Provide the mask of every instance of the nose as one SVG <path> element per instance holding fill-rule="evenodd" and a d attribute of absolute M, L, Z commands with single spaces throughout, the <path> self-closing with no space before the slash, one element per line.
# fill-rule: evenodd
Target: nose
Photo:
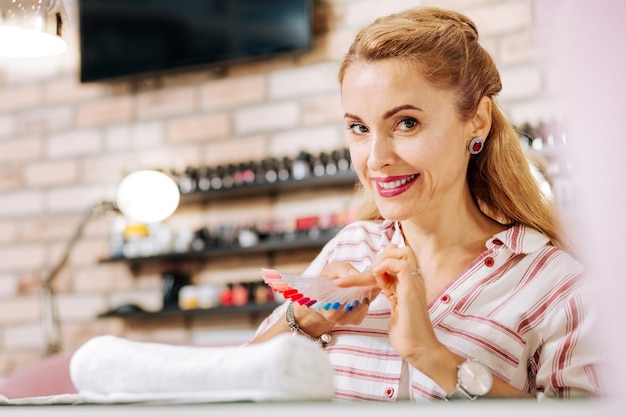
<path fill-rule="evenodd" d="M 374 134 L 372 138 L 368 160 L 368 169 L 375 172 L 386 166 L 393 164 L 396 158 L 396 155 L 393 144 L 393 140 L 385 135 L 379 134 Z"/>

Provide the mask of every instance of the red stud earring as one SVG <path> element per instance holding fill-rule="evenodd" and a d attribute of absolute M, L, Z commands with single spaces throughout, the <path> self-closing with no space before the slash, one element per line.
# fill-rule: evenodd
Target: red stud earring
<path fill-rule="evenodd" d="M 472 139 L 469 144 L 468 149 L 470 153 L 475 155 L 479 153 L 483 150 L 484 146 L 484 142 L 482 138 L 477 136 Z"/>

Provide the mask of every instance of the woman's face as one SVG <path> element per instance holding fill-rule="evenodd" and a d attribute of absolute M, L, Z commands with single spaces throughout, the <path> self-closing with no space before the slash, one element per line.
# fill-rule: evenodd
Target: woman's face
<path fill-rule="evenodd" d="M 416 66 L 396 59 L 388 59 L 372 63 L 354 63 L 346 70 L 342 85 L 342 99 L 352 161 L 363 184 L 373 196 L 382 216 L 390 220 L 405 220 L 415 216 L 442 213 L 441 210 L 458 208 L 466 190 L 466 172 L 469 156 L 467 145 L 472 137 L 472 123 L 460 121 L 456 111 L 452 92 L 435 87 L 428 83 Z"/>

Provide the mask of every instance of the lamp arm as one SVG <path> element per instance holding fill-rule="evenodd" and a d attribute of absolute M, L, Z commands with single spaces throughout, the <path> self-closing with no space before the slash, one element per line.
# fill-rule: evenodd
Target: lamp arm
<path fill-rule="evenodd" d="M 72 237 L 68 243 L 60 260 L 41 283 L 41 316 L 43 330 L 46 343 L 46 350 L 49 355 L 60 351 L 60 343 L 59 326 L 57 314 L 55 306 L 53 283 L 60 272 L 66 265 L 73 248 L 82 235 L 84 229 L 91 219 L 98 217 L 109 211 L 118 211 L 118 207 L 115 203 L 107 201 L 103 201 L 90 206 L 84 213 Z"/>
<path fill-rule="evenodd" d="M 73 248 L 82 235 L 84 229 L 91 219 L 99 216 L 108 211 L 118 211 L 117 207 L 115 203 L 107 201 L 103 201 L 90 206 L 83 214 L 82 218 L 75 231 L 73 236 L 67 244 L 62 257 L 52 270 L 50 272 L 42 284 L 44 286 L 51 286 L 56 277 L 66 264 Z"/>

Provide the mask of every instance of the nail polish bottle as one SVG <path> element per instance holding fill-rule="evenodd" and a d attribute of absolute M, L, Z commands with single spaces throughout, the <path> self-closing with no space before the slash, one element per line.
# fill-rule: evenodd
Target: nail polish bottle
<path fill-rule="evenodd" d="M 336 161 L 337 167 L 339 171 L 345 171 L 350 169 L 351 167 L 349 151 L 346 147 L 344 149 L 336 151 Z"/>
<path fill-rule="evenodd" d="M 326 154 L 324 153 L 319 153 L 312 158 L 312 171 L 314 176 L 319 177 L 325 175 L 325 159 L 324 161 Z"/>
<path fill-rule="evenodd" d="M 308 152 L 302 151 L 293 162 L 292 170 L 292 174 L 293 178 L 297 180 L 301 180 L 309 176 L 311 172 L 311 156 Z"/>
<path fill-rule="evenodd" d="M 285 157 L 278 161 L 277 162 L 277 172 L 278 180 L 281 181 L 286 181 L 290 178 L 291 174 L 291 161 L 289 157 Z"/>
<path fill-rule="evenodd" d="M 195 169 L 191 167 L 187 167 L 184 172 L 180 178 L 178 186 L 182 194 L 187 194 L 192 193 L 196 191 L 197 181 L 196 176 L 197 174 Z"/>
<path fill-rule="evenodd" d="M 205 192 L 209 191 L 211 187 L 211 173 L 212 175 L 211 168 L 203 166 L 198 169 L 198 174 L 197 185 L 198 191 Z"/>
<path fill-rule="evenodd" d="M 243 175 L 244 165 L 243 163 L 240 163 L 235 166 L 233 166 L 233 174 L 232 172 L 233 178 L 233 187 L 241 187 L 244 183 Z"/>
<path fill-rule="evenodd" d="M 231 284 L 227 284 L 227 286 L 221 290 L 219 298 L 220 304 L 220 305 L 225 306 L 231 306 L 233 303 L 233 285 Z"/>
<path fill-rule="evenodd" d="M 220 190 L 223 186 L 222 176 L 224 175 L 224 171 L 225 169 L 222 165 L 218 165 L 214 171 L 212 172 L 211 179 L 211 188 L 215 190 Z"/>
<path fill-rule="evenodd" d="M 325 154 L 325 169 L 326 175 L 327 175 L 331 176 L 336 174 L 338 170 L 337 163 L 335 157 L 331 152 L 330 156 L 329 154 Z"/>
<path fill-rule="evenodd" d="M 266 182 L 271 183 L 277 182 L 278 176 L 276 169 L 277 162 L 275 158 L 269 158 L 265 160 L 265 175 L 264 175 Z"/>
<path fill-rule="evenodd" d="M 235 165 L 233 164 L 228 164 L 223 174 L 222 178 L 223 188 L 228 189 L 232 188 L 235 184 L 235 180 L 234 177 L 236 169 Z"/>
<path fill-rule="evenodd" d="M 248 304 L 249 292 L 248 288 L 242 284 L 235 284 L 232 289 L 232 304 L 238 306 L 242 306 Z"/>
<path fill-rule="evenodd" d="M 264 159 L 255 164 L 255 183 L 258 184 L 262 184 L 266 182 L 265 175 L 266 170 L 266 166 L 267 164 L 265 159 Z"/>
<path fill-rule="evenodd" d="M 250 162 L 242 164 L 243 165 L 242 169 L 243 171 L 242 173 L 244 185 L 253 183 L 256 181 L 257 163 L 254 161 L 250 161 Z"/>

